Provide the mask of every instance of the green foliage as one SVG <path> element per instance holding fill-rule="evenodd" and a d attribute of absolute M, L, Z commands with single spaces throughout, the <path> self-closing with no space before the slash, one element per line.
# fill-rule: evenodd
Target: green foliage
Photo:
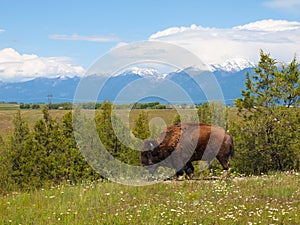
<path fill-rule="evenodd" d="M 97 102 L 84 102 L 86 103 L 82 103 L 79 105 L 83 108 L 81 109 L 99 109 L 101 108 L 101 104 Z"/>
<path fill-rule="evenodd" d="M 7 157 L 10 164 L 8 170 L 12 172 L 11 173 L 10 175 L 15 184 L 22 186 L 21 185 L 21 181 L 26 174 L 23 173 L 22 169 L 24 166 L 23 161 L 24 163 L 24 158 L 26 154 L 27 149 L 25 147 L 27 146 L 27 142 L 29 142 L 32 138 L 29 131 L 29 127 L 27 123 L 23 118 L 20 112 L 20 110 L 18 110 L 13 120 L 14 130 L 10 139 L 10 143 L 8 146 L 8 155 Z"/>
<path fill-rule="evenodd" d="M 138 117 L 135 121 L 135 125 L 132 130 L 132 131 L 135 136 L 136 137 L 142 140 L 149 138 L 150 134 L 151 134 L 149 126 L 149 120 L 148 115 L 145 111 L 141 111 Z"/>
<path fill-rule="evenodd" d="M 130 131 L 129 127 L 127 127 L 122 123 L 121 119 L 112 113 L 112 103 L 108 102 L 104 102 L 102 105 L 102 111 L 98 111 L 95 117 L 96 127 L 101 141 L 107 151 L 114 157 L 125 163 L 133 165 L 140 165 L 140 156 L 139 151 L 132 149 L 128 147 L 130 142 L 134 147 L 134 140 L 131 139 L 130 135 Z"/>
<path fill-rule="evenodd" d="M 30 104 L 26 104 L 22 103 L 20 105 L 20 109 L 30 109 Z"/>
<path fill-rule="evenodd" d="M 276 86 L 282 87 L 280 89 L 280 95 L 285 106 L 288 107 L 295 106 L 299 106 L 300 102 L 300 76 L 299 65 L 296 60 L 296 56 L 294 58 L 290 64 L 286 67 L 283 64 L 282 69 L 282 75 L 277 78 Z"/>
<path fill-rule="evenodd" d="M 12 138 L 12 142 L 16 145 L 19 145 L 28 138 L 29 132 L 29 127 L 27 123 L 23 118 L 21 114 L 20 110 L 18 110 L 16 115 L 14 116 L 13 121 L 14 129 Z"/>
<path fill-rule="evenodd" d="M 166 109 L 166 105 L 163 105 L 158 102 L 151 102 L 147 103 L 136 103 L 133 108 L 136 109 Z"/>
<path fill-rule="evenodd" d="M 96 180 L 100 178 L 100 177 L 94 170 L 87 162 L 78 149 L 76 141 L 74 136 L 72 116 L 72 112 L 67 112 L 64 116 L 62 120 L 61 130 L 61 134 L 64 139 L 63 141 L 67 150 L 65 152 L 65 160 L 66 158 L 64 172 L 65 179 L 70 181 L 72 183 L 79 183 L 83 180 Z"/>
<path fill-rule="evenodd" d="M 233 166 L 241 173 L 250 174 L 257 174 L 266 173 L 273 171 L 299 170 L 300 155 L 299 152 L 300 145 L 299 138 L 299 133 L 300 115 L 299 110 L 284 107 L 273 110 L 272 117 L 267 109 L 254 114 L 249 119 L 241 118 L 237 121 L 232 122 L 231 129 L 230 131 L 234 137 L 236 152 L 236 159 Z"/>
<path fill-rule="evenodd" d="M 13 120 L 14 129 L 11 136 L 8 141 L 4 142 L 1 137 L 0 144 L 0 191 L 4 192 L 17 189 L 26 190 L 38 188 L 53 184 L 58 184 L 65 181 L 72 183 L 77 183 L 83 180 L 94 180 L 100 178 L 87 163 L 78 150 L 73 134 L 72 119 L 72 112 L 68 113 L 63 117 L 62 122 L 58 122 L 49 115 L 48 107 L 43 107 L 43 118 L 37 121 L 34 126 L 32 131 L 18 110 Z"/>
<path fill-rule="evenodd" d="M 34 104 L 30 107 L 33 109 L 40 109 L 40 105 L 38 104 Z"/>
<path fill-rule="evenodd" d="M 19 107 L 21 108 L 19 109 L 39 109 L 40 107 L 40 105 L 38 104 L 27 104 L 21 103 Z"/>
<path fill-rule="evenodd" d="M 179 114 L 176 114 L 172 122 L 172 124 L 177 124 L 181 122 L 181 118 Z"/>
<path fill-rule="evenodd" d="M 51 106 L 48 107 L 52 109 L 56 109 L 71 110 L 73 108 L 73 104 L 69 102 L 63 102 L 61 103 L 57 103 L 53 104 L 52 102 Z"/>
<path fill-rule="evenodd" d="M 243 98 L 238 98 L 234 104 L 241 110 L 246 109 L 253 112 L 253 109 L 268 108 L 275 108 L 280 105 L 288 107 L 299 106 L 300 86 L 300 76 L 299 65 L 296 60 L 295 56 L 288 66 L 283 65 L 279 68 L 275 59 L 272 59 L 269 54 L 265 54 L 262 50 L 260 53 L 260 61 L 257 68 L 254 70 L 255 74 L 250 75 L 248 72 L 246 75 L 246 90 L 242 90 L 242 94 Z"/>
<path fill-rule="evenodd" d="M 299 149 L 300 145 L 299 133 L 300 121 L 299 98 L 300 94 L 299 90 L 300 74 L 295 57 L 288 66 L 282 65 L 280 69 L 277 65 L 276 60 L 272 59 L 269 55 L 261 51 L 260 55 L 261 57 L 258 66 L 255 70 L 253 75 L 246 74 L 247 78 L 245 85 L 247 90 L 242 90 L 242 98 L 237 99 L 235 103 L 239 110 L 241 117 L 238 121 L 232 121 L 231 132 L 235 138 L 235 142 L 237 155 L 235 163 L 235 167 L 239 172 L 249 174 L 256 174 L 265 173 L 278 170 L 283 171 L 287 170 L 300 169 L 300 160 Z"/>
<path fill-rule="evenodd" d="M 221 127 L 226 128 L 226 122 L 228 114 L 228 111 L 226 107 L 219 102 L 211 102 L 209 103 L 205 103 L 198 106 L 198 112 L 199 122 L 202 122 L 211 124 L 216 125 Z"/>
<path fill-rule="evenodd" d="M 12 179 L 12 169 L 11 162 L 9 159 L 9 151 L 7 147 L 7 143 L 3 140 L 1 133 L 0 135 L 0 194 L 4 194 L 7 192 L 15 189 L 15 187 L 14 183 Z"/>

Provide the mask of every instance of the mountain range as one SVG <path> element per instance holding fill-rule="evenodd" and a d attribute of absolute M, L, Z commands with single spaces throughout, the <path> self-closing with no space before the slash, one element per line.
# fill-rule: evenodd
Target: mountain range
<path fill-rule="evenodd" d="M 115 76 L 107 78 L 106 82 L 99 95 L 98 101 L 108 100 L 113 102 L 121 91 L 136 81 L 140 81 L 143 77 L 147 81 L 135 87 L 134 93 L 140 93 L 144 91 L 146 86 L 151 89 L 158 87 L 162 93 L 171 90 L 168 88 L 169 82 L 174 83 L 188 95 L 196 105 L 207 101 L 206 96 L 190 74 L 197 74 L 198 69 L 194 67 L 190 67 L 185 69 L 163 74 L 154 69 L 134 67 Z M 72 77 L 60 76 L 56 78 L 37 78 L 32 80 L 21 82 L 0 82 L 0 101 L 8 102 L 29 103 L 46 103 L 50 101 L 54 103 L 65 102 L 73 102 L 74 97 L 81 78 L 77 76 Z M 234 59 L 221 64 L 215 65 L 209 65 L 210 75 L 215 77 L 223 93 L 226 104 L 232 104 L 235 99 L 241 96 L 241 91 L 244 87 L 246 72 L 253 73 L 254 64 L 244 59 Z M 95 75 L 85 78 L 93 85 L 100 81 L 103 77 Z M 159 101 L 163 103 L 169 103 L 165 100 L 154 96 L 150 96 L 146 99 L 141 99 L 141 101 Z M 175 97 L 171 101 L 177 104 L 185 104 L 184 100 L 176 96 L 177 93 L 170 94 Z M 133 103 L 134 98 L 130 98 L 135 94 L 130 94 L 118 103 Z M 164 95 L 159 93 L 157 96 Z"/>

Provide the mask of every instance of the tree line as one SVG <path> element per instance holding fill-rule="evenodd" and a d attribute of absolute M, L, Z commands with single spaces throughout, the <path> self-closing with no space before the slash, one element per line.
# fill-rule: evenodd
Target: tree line
<path fill-rule="evenodd" d="M 216 103 L 206 103 L 197 107 L 198 113 L 198 118 L 193 118 L 202 122 L 212 123 L 223 127 L 231 133 L 234 139 L 236 154 L 235 158 L 231 164 L 232 170 L 241 174 L 253 174 L 257 175 L 277 171 L 300 170 L 300 78 L 299 65 L 295 57 L 288 65 L 280 65 L 268 54 L 260 51 L 260 60 L 253 74 L 247 73 L 245 87 L 240 98 L 236 99 L 234 109 L 222 106 Z M 66 182 L 74 184 L 84 181 L 106 179 L 98 175 L 80 152 L 75 138 L 73 125 L 74 113 L 80 118 L 80 111 L 68 112 L 59 120 L 50 116 L 48 107 L 43 107 L 43 118 L 35 122 L 32 130 L 23 117 L 21 111 L 17 112 L 13 120 L 14 129 L 8 138 L 0 138 L 0 192 L 6 192 L 14 190 L 29 190 Z M 153 138 L 153 133 L 159 133 L 159 129 L 150 128 L 148 114 L 142 110 L 136 119 L 134 126 L 130 128 L 124 125 L 118 117 L 112 114 L 112 103 L 105 102 L 97 106 L 102 110 L 96 110 L 95 118 L 91 119 L 91 123 L 95 123 L 98 134 L 103 144 L 112 156 L 130 165 L 140 165 L 140 153 L 120 141 L 113 128 L 118 129 L 118 134 L 127 134 L 131 132 L 139 139 Z M 173 123 L 181 122 L 180 115 L 175 116 Z M 233 116 L 227 117 L 229 110 L 236 112 Z M 88 129 L 84 134 L 89 136 Z M 134 142 L 134 138 L 126 141 Z M 154 107 L 160 104 L 149 105 Z"/>

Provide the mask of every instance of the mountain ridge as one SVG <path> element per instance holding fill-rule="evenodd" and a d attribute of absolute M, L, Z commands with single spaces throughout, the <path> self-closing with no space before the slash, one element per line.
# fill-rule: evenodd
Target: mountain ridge
<path fill-rule="evenodd" d="M 47 103 L 49 100 L 48 96 L 51 95 L 53 103 L 66 102 L 73 102 L 77 87 L 82 78 L 77 76 L 72 77 L 64 76 L 59 76 L 55 78 L 49 78 L 39 77 L 29 81 L 9 83 L 10 82 L 0 82 L 0 101 L 24 103 Z M 189 95 L 193 101 L 197 104 L 207 101 L 205 95 L 194 80 L 189 74 L 188 69 L 193 70 L 193 74 L 197 74 L 197 68 L 190 67 L 185 70 L 171 72 L 167 74 L 160 74 L 157 70 L 146 68 L 133 68 L 133 70 L 127 70 L 115 76 L 109 77 L 104 87 L 101 91 L 101 97 L 96 100 L 101 101 L 105 100 L 114 101 L 120 92 L 131 83 L 142 78 L 146 78 L 150 83 L 145 83 L 145 85 L 152 85 L 154 89 L 156 84 L 163 85 L 169 83 L 166 81 L 171 81 L 175 83 Z M 244 73 L 253 71 L 253 68 L 246 68 L 237 72 L 233 71 L 226 71 L 219 68 L 210 73 L 215 77 L 222 90 L 226 104 L 232 104 L 233 100 L 240 97 L 241 91 L 244 86 L 245 78 Z M 91 84 L 95 85 L 100 80 L 101 76 L 94 75 L 89 77 Z M 131 103 L 131 96 L 128 96 L 128 98 L 122 101 L 129 101 L 123 103 Z M 144 87 L 138 87 L 137 92 L 142 92 Z M 176 102 L 176 93 L 174 93 L 174 102 Z M 178 100 L 178 104 L 183 103 Z M 165 89 L 164 85 L 161 89 Z"/>

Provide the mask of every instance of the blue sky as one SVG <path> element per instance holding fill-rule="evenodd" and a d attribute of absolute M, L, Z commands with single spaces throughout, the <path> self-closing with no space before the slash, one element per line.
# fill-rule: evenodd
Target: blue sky
<path fill-rule="evenodd" d="M 131 43 L 137 41 L 146 40 L 150 38 L 173 43 L 181 43 L 183 47 L 187 46 L 180 41 L 184 37 L 188 40 L 189 36 L 183 36 L 196 30 L 198 35 L 203 34 L 203 30 L 199 33 L 199 28 L 215 28 L 214 32 L 221 34 L 224 28 L 229 36 L 230 28 L 251 24 L 251 35 L 253 34 L 255 22 L 260 21 L 266 21 L 258 25 L 265 27 L 269 20 L 275 26 L 279 25 L 286 27 L 292 25 L 293 29 L 284 29 L 288 32 L 296 30 L 300 27 L 300 0 L 266 0 L 240 1 L 236 0 L 220 1 L 213 0 L 207 1 L 188 0 L 184 1 L 173 0 L 155 1 L 118 1 L 114 0 L 106 1 L 87 0 L 83 1 L 70 0 L 60 1 L 56 0 L 48 1 L 28 0 L 24 1 L 8 0 L 10 1 L 1 0 L 0 8 L 0 80 L 20 80 L 24 75 L 22 71 L 29 73 L 31 66 L 28 61 L 40 60 L 37 64 L 40 68 L 33 68 L 32 73 L 43 76 L 54 75 L 57 71 L 61 74 L 65 71 L 82 73 L 100 56 L 121 43 Z M 183 27 L 190 28 L 194 24 L 198 29 L 185 29 L 175 32 L 177 36 L 170 38 L 169 34 L 152 36 L 160 31 L 165 31 L 171 28 L 178 28 Z M 14 73 L 8 64 L 20 66 L 18 73 Z M 296 24 L 286 24 L 274 22 L 278 21 L 297 22 Z M 285 35 L 280 30 L 280 40 L 284 41 Z M 194 45 L 196 39 L 192 39 L 189 45 Z M 292 33 L 287 35 L 296 37 L 298 33 Z M 225 55 L 219 59 L 218 64 L 224 59 Z M 298 39 L 291 40 L 297 43 Z M 293 54 L 288 52 L 292 59 Z M 299 51 L 295 48 L 294 53 Z M 236 51 L 235 55 L 240 56 Z M 294 48 L 290 45 L 286 47 Z M 248 36 L 249 32 L 244 34 Z"/>

